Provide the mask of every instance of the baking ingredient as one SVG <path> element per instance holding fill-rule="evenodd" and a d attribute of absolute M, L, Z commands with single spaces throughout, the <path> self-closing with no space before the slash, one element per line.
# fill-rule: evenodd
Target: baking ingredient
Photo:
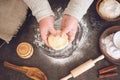
<path fill-rule="evenodd" d="M 109 66 L 101 69 L 99 70 L 99 74 L 103 74 L 108 72 L 113 71 L 118 69 L 117 66 L 113 65 L 114 66 Z"/>
<path fill-rule="evenodd" d="M 61 36 L 61 31 L 59 30 L 57 30 L 57 35 L 55 36 L 51 34 L 48 36 L 48 40 L 49 46 L 56 50 L 59 50 L 65 48 L 68 44 L 68 36 L 67 35 Z"/>
<path fill-rule="evenodd" d="M 103 45 L 104 44 L 106 51 L 108 54 L 110 56 L 115 59 L 120 59 L 120 49 L 115 46 L 113 42 L 113 39 L 114 33 L 113 33 L 109 35 L 102 40 Z"/>
<path fill-rule="evenodd" d="M 107 78 L 115 76 L 119 75 L 118 74 L 118 73 L 114 71 L 118 69 L 119 68 L 115 65 L 111 65 L 113 66 L 110 66 L 103 68 L 99 70 L 99 76 L 97 76 L 101 79 L 102 78 Z"/>
<path fill-rule="evenodd" d="M 115 18 L 119 16 L 120 16 L 120 3 L 116 0 L 104 0 L 100 3 L 99 7 L 99 11 L 102 16 L 108 18 Z"/>
<path fill-rule="evenodd" d="M 101 74 L 99 76 L 100 79 L 104 78 L 113 77 L 118 75 L 118 73 L 114 72 L 113 73 Z"/>

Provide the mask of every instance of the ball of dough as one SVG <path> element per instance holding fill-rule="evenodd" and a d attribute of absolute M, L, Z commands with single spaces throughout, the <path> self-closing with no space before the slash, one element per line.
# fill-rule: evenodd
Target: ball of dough
<path fill-rule="evenodd" d="M 118 1 L 114 0 L 104 0 L 100 3 L 99 7 L 99 11 L 102 16 L 108 18 L 118 18 L 116 17 L 120 16 L 120 3 Z"/>
<path fill-rule="evenodd" d="M 48 37 L 48 42 L 50 47 L 56 50 L 59 50 L 65 48 L 68 44 L 68 37 L 69 36 L 65 35 L 62 37 L 60 36 L 61 32 L 60 30 L 57 30 L 57 36 L 53 36 L 51 33 Z"/>

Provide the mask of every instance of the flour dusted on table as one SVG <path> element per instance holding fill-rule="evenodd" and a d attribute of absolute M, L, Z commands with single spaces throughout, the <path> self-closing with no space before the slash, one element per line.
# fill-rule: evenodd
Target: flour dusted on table
<path fill-rule="evenodd" d="M 113 42 L 113 38 L 114 34 L 115 33 L 111 34 L 105 38 L 103 40 L 103 44 L 104 42 L 106 49 L 107 54 L 108 52 L 108 55 L 115 59 L 120 59 L 120 49 L 115 46 Z"/>

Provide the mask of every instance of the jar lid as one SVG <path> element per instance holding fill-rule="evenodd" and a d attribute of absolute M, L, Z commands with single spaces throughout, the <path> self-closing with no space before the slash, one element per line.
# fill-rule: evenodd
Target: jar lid
<path fill-rule="evenodd" d="M 21 43 L 17 46 L 17 53 L 19 57 L 26 59 L 31 57 L 33 53 L 33 47 L 31 46 L 32 45 L 26 42 L 23 42 Z"/>

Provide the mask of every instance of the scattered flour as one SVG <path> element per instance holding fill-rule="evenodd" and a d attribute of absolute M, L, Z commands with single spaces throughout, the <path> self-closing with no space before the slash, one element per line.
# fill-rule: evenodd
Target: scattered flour
<path fill-rule="evenodd" d="M 69 44 L 66 48 L 59 51 L 56 51 L 46 46 L 43 41 L 40 37 L 39 28 L 37 27 L 35 27 L 35 33 L 34 37 L 35 39 L 33 43 L 37 46 L 38 49 L 39 47 L 40 53 L 40 54 L 44 55 L 50 62 L 57 64 L 62 64 L 76 60 L 81 59 L 84 55 L 82 49 L 81 51 L 81 47 L 86 46 L 83 44 L 85 44 L 87 39 L 88 29 L 86 21 L 82 20 L 81 21 L 79 25 L 78 31 L 76 35 L 76 37 L 72 44 Z M 55 27 L 56 29 L 60 29 L 60 26 L 62 18 L 58 16 L 62 16 L 61 11 L 62 11 L 61 9 L 63 8 L 58 8 L 57 13 L 54 14 L 58 14 L 55 21 Z"/>
<path fill-rule="evenodd" d="M 113 58 L 116 59 L 120 59 L 120 49 L 115 46 L 113 42 L 113 38 L 114 34 L 115 33 L 111 34 L 101 41 L 105 44 L 105 45 L 107 53 Z"/>
<path fill-rule="evenodd" d="M 76 37 L 72 44 L 69 44 L 68 46 L 61 50 L 57 50 L 57 51 L 51 48 L 47 47 L 44 43 L 44 42 L 40 37 L 39 28 L 36 27 L 35 30 L 36 34 L 34 35 L 35 41 L 34 39 L 34 44 L 38 47 L 40 47 L 46 51 L 49 51 L 44 53 L 52 57 L 60 58 L 64 58 L 69 56 L 72 55 L 73 51 L 78 47 L 79 47 L 79 44 L 81 40 L 82 36 L 82 32 L 83 32 L 81 27 L 79 25 L 78 33 L 77 31 Z M 60 29 L 60 24 L 59 25 L 58 24 L 59 23 L 61 22 L 59 21 L 61 21 L 61 17 L 59 20 L 56 20 L 55 24 L 56 23 L 55 26 L 56 29 Z"/>

